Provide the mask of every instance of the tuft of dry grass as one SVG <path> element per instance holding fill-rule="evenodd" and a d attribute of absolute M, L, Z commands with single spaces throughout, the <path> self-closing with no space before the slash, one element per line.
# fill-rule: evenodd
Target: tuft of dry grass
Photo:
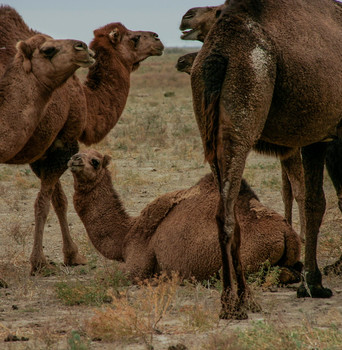
<path fill-rule="evenodd" d="M 170 278 L 163 274 L 150 280 L 142 282 L 139 286 L 139 291 L 132 295 L 122 292 L 119 297 L 113 296 L 113 300 L 110 306 L 100 310 L 94 310 L 95 315 L 91 319 L 86 322 L 86 326 L 87 334 L 92 338 L 99 338 L 108 341 L 132 341 L 138 339 L 143 340 L 145 344 L 152 344 L 154 334 L 160 333 L 159 324 L 162 319 L 169 313 L 173 306 L 172 304 L 179 286 L 180 281 L 178 275 L 174 273 Z"/>

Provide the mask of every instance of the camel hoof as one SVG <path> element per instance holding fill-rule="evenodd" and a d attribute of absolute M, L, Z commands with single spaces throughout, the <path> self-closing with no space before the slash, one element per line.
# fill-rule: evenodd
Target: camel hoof
<path fill-rule="evenodd" d="M 219 317 L 220 319 L 231 320 L 243 320 L 248 319 L 248 317 L 247 313 L 243 310 L 227 310 L 223 308 L 222 308 L 220 312 Z"/>
<path fill-rule="evenodd" d="M 310 297 L 315 298 L 329 298 L 333 295 L 332 291 L 328 288 L 325 288 L 321 286 L 317 286 L 310 285 L 309 284 L 307 289 L 304 284 L 301 284 L 298 289 L 297 292 L 297 297 L 300 298 Z"/>
<path fill-rule="evenodd" d="M 85 265 L 87 264 L 87 260 L 85 257 L 78 253 L 64 257 L 64 264 L 67 266 L 72 266 Z"/>
<path fill-rule="evenodd" d="M 336 276 L 342 275 L 342 267 L 341 262 L 340 262 L 330 265 L 326 265 L 328 266 L 324 267 L 323 271 L 325 275 L 333 274 L 334 275 L 338 275 Z"/>

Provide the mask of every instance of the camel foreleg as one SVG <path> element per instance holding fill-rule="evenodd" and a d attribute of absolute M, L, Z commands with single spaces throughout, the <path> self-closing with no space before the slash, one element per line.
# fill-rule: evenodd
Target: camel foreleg
<path fill-rule="evenodd" d="M 300 223 L 300 238 L 304 243 L 305 237 L 305 227 L 306 223 L 305 218 L 305 194 L 304 175 L 301 157 L 299 150 L 289 157 L 281 160 L 282 178 L 282 183 L 283 187 L 282 191 L 283 199 L 285 210 L 285 217 L 289 224 L 292 225 L 292 208 L 293 196 L 297 203 L 298 207 Z"/>
<path fill-rule="evenodd" d="M 62 188 L 59 179 L 55 185 L 54 190 L 52 196 L 52 203 L 60 224 L 62 235 L 63 244 L 64 264 L 70 266 L 79 265 L 83 265 L 87 263 L 86 258 L 80 254 L 79 254 L 77 245 L 73 241 L 71 237 L 68 223 L 67 218 L 67 208 L 68 204 L 67 202 L 67 198 Z"/>

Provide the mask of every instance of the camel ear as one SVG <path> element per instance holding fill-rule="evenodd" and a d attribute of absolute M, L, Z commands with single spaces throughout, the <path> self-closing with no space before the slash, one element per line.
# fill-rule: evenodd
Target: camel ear
<path fill-rule="evenodd" d="M 115 45 L 121 41 L 121 36 L 118 28 L 116 28 L 108 34 L 110 41 Z"/>
<path fill-rule="evenodd" d="M 103 158 L 103 160 L 102 164 L 103 168 L 106 168 L 110 162 L 111 161 L 111 157 L 109 155 L 105 155 Z"/>
<path fill-rule="evenodd" d="M 18 54 L 18 55 L 23 57 L 23 67 L 26 73 L 29 73 L 31 70 L 31 61 L 33 53 L 33 51 L 32 47 L 25 42 L 23 41 L 19 41 L 16 46 Z"/>

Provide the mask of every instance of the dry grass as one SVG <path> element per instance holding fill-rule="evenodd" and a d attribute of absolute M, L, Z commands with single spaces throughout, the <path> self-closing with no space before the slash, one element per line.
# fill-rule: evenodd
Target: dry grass
<path fill-rule="evenodd" d="M 71 174 L 66 171 L 61 180 L 69 201 L 68 217 L 72 236 L 89 262 L 86 266 L 66 267 L 62 264 L 62 246 L 59 225 L 53 210 L 49 214 L 44 237 L 44 250 L 47 256 L 56 263 L 54 275 L 31 277 L 29 261 L 34 226 L 33 205 L 40 184 L 27 166 L 0 165 L 0 274 L 10 285 L 10 289 L 0 289 L 0 348 L 11 349 L 145 349 L 152 346 L 157 350 L 180 343 L 191 349 L 274 349 L 337 349 L 342 340 L 338 327 L 342 327 L 340 279 L 328 277 L 323 283 L 335 287 L 335 295 L 330 301 L 310 300 L 296 300 L 294 289 L 278 288 L 277 293 L 265 292 L 269 286 L 276 284 L 277 270 L 267 269 L 250 280 L 253 291 L 265 310 L 260 314 L 250 314 L 250 321 L 218 321 L 221 282 L 215 279 L 200 284 L 193 281 L 180 283 L 177 278 L 155 280 L 139 286 L 127 285 L 114 263 L 107 261 L 96 252 L 86 236 L 84 229 L 72 206 L 73 183 Z M 189 51 L 169 50 L 164 56 L 147 59 L 131 77 L 131 91 L 123 114 L 117 125 L 103 141 L 93 147 L 112 156 L 111 170 L 114 184 L 130 214 L 135 215 L 156 197 L 167 192 L 191 186 L 210 170 L 203 160 L 203 148 L 193 113 L 189 76 L 176 71 L 174 67 L 179 56 Z M 264 204 L 283 214 L 280 165 L 277 159 L 258 155 L 252 152 L 248 159 L 244 175 Z M 327 211 L 319 239 L 318 260 L 320 267 L 332 262 L 342 254 L 342 237 L 339 233 L 342 228 L 342 217 L 336 205 L 336 197 L 330 181 L 327 177 L 324 184 L 327 200 Z M 2 340 L 9 334 L 29 337 L 29 342 L 5 344 Z M 299 224 L 297 209 L 294 205 L 294 227 L 298 230 Z M 11 309 L 14 304 L 18 309 Z"/>

